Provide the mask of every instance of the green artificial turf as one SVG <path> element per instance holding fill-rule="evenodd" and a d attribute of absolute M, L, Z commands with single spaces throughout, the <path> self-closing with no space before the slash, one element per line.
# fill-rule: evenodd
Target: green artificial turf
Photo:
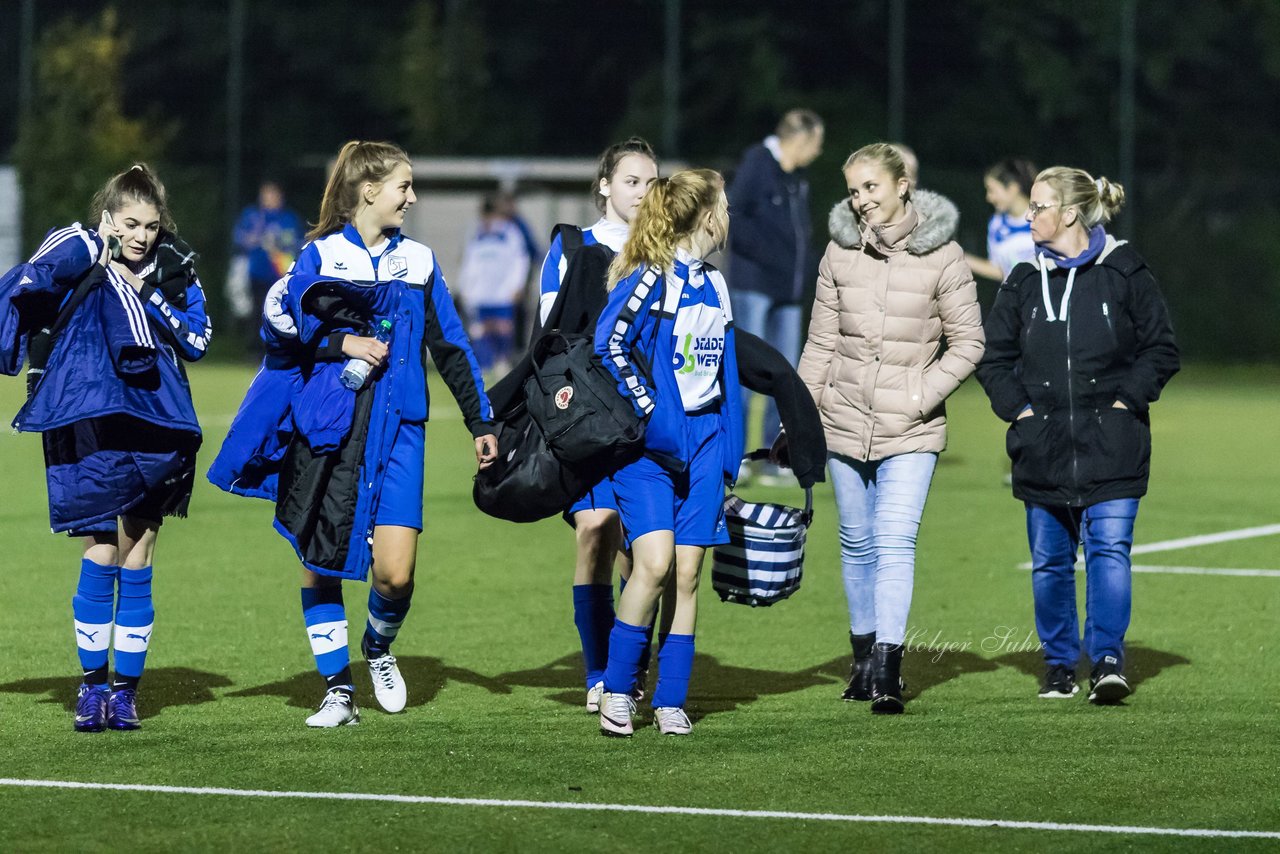
<path fill-rule="evenodd" d="M 39 437 L 0 433 L 0 530 L 7 558 L 0 576 L 0 778 L 317 792 L 354 792 L 540 801 L 1241 830 L 1280 831 L 1280 670 L 1276 665 L 1280 577 L 1136 574 L 1127 670 L 1137 692 L 1122 708 L 1035 697 L 1042 664 L 1035 647 L 1023 512 L 1004 484 L 1003 428 L 972 381 L 949 403 L 951 439 L 935 477 L 921 531 L 906 676 L 910 701 L 901 717 L 872 717 L 866 705 L 838 701 L 850 653 L 831 490 L 818 487 L 803 587 L 794 598 L 767 610 L 720 604 L 706 577 L 689 708 L 696 725 L 691 738 L 664 738 L 646 726 L 631 740 L 603 739 L 585 712 L 571 603 L 572 534 L 558 518 L 522 527 L 482 516 L 471 504 L 472 445 L 445 389 L 432 378 L 436 419 L 428 427 L 426 516 L 413 609 L 396 646 L 411 698 L 403 715 L 378 711 L 360 660 L 354 662 L 363 716 L 360 727 L 311 732 L 302 723 L 323 696 L 299 614 L 298 569 L 289 546 L 271 529 L 272 505 L 221 493 L 202 479 L 253 373 L 248 367 L 197 365 L 191 378 L 207 435 L 190 518 L 165 523 L 155 561 L 156 632 L 139 698 L 145 727 L 134 733 L 74 734 L 70 711 L 78 676 L 69 605 L 79 565 L 79 544 L 49 534 Z M 7 850 L 481 850 L 975 850 L 1274 850 L 1278 840 L 1194 839 L 1094 832 L 535 809 L 522 807 L 301 800 L 0 786 L 0 849 Z M 1274 370 L 1203 370 L 1178 376 L 1155 407 L 1152 487 L 1138 514 L 1137 544 L 1280 523 L 1280 443 Z M 1141 565 L 1280 569 L 1280 535 L 1141 555 Z M 366 587 L 346 584 L 353 648 L 364 622 Z M 0 384 L 0 413 L 17 411 L 22 382 Z M 799 490 L 756 488 L 743 494 L 798 503 Z"/>

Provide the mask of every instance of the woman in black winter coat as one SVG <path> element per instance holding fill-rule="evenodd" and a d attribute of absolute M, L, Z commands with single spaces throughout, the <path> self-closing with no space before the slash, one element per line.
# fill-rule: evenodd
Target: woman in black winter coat
<path fill-rule="evenodd" d="M 1006 444 L 1012 463 L 1014 497 L 1025 501 L 1031 553 L 1036 626 L 1045 655 L 1046 675 L 1040 697 L 1063 698 L 1076 694 L 1075 669 L 1081 647 L 1077 617 L 1074 572 L 1077 547 L 1083 540 L 1087 578 L 1087 610 L 1083 642 L 1091 663 L 1090 701 L 1097 704 L 1117 703 L 1132 691 L 1123 674 L 1125 634 L 1131 618 L 1131 549 L 1139 499 L 1146 493 L 1151 451 L 1149 408 L 1180 365 L 1166 303 L 1146 262 L 1130 245 L 1107 234 L 1103 227 L 1124 203 L 1123 187 L 1075 168 L 1053 167 L 1038 174 L 1027 211 L 1037 249 L 1036 262 L 1018 264 L 1001 287 L 985 325 L 987 349 L 976 373 L 998 416 L 1010 423 Z"/>

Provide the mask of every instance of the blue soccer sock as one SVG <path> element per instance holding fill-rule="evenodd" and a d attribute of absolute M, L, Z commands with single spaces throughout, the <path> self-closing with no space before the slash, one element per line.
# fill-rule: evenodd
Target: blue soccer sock
<path fill-rule="evenodd" d="M 658 619 L 658 615 L 655 611 L 654 621 L 650 622 L 646 630 L 645 644 L 638 664 L 638 671 L 648 672 L 651 666 L 653 647 L 653 640 L 656 620 Z"/>
<path fill-rule="evenodd" d="M 311 588 L 302 588 L 301 594 L 303 613 L 309 639 L 318 670 L 330 688 L 343 688 L 353 692 L 349 663 L 348 636 L 348 624 L 346 620 L 341 585 Z"/>
<path fill-rule="evenodd" d="M 646 640 L 637 667 L 637 672 L 647 673 L 650 669 L 652 657 L 654 628 L 659 616 L 660 607 L 650 622 L 646 632 Z M 627 584 L 627 579 L 619 577 L 619 595 L 624 592 Z"/>
<path fill-rule="evenodd" d="M 100 565 L 83 558 L 76 592 L 72 600 L 73 616 L 78 653 L 86 684 L 106 685 L 107 681 L 107 662 L 113 622 L 112 616 L 118 567 Z"/>
<path fill-rule="evenodd" d="M 669 634 L 663 640 L 658 653 L 659 677 L 653 696 L 652 703 L 654 708 L 678 707 L 683 708 L 686 703 L 695 650 L 694 635 Z"/>
<path fill-rule="evenodd" d="M 645 643 L 646 627 L 628 624 L 617 618 L 609 637 L 608 660 L 604 675 L 605 691 L 611 693 L 630 693 L 635 689 L 638 664 Z"/>
<path fill-rule="evenodd" d="M 584 584 L 573 586 L 574 621 L 580 636 L 585 667 L 586 685 L 589 689 L 602 680 L 608 662 L 609 640 L 615 617 L 614 605 L 611 584 Z"/>
<path fill-rule="evenodd" d="M 371 584 L 368 602 L 368 619 L 362 643 L 362 651 L 366 659 L 378 658 L 389 653 L 390 647 L 402 625 L 410 608 L 412 592 L 412 585 L 402 598 L 394 599 L 383 596 Z"/>
<path fill-rule="evenodd" d="M 155 613 L 152 595 L 153 568 L 148 566 L 138 569 L 121 568 L 119 572 L 119 597 L 116 610 L 114 640 L 117 688 L 135 688 L 142 674 L 153 628 Z"/>

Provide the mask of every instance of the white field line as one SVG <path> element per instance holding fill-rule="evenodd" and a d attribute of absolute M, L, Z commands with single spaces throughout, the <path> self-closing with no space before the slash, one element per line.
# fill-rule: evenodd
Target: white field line
<path fill-rule="evenodd" d="M 1133 547 L 1130 554 L 1146 554 L 1212 544 L 1280 534 L 1280 524 L 1240 529 L 1157 542 Z"/>
<path fill-rule="evenodd" d="M 1147 565 L 1133 565 L 1131 569 L 1134 573 L 1209 575 L 1253 577 L 1280 577 L 1280 569 L 1221 568 L 1175 566 Z"/>
<path fill-rule="evenodd" d="M 1132 547 L 1130 555 L 1146 554 L 1280 534 L 1280 524 L 1233 530 L 1222 532 L 1163 541 Z M 1141 573 L 1236 576 L 1257 577 L 1280 577 L 1280 570 L 1272 569 L 1222 568 L 1204 567 L 1144 565 L 1133 565 L 1131 571 Z M 1033 567 L 1029 561 L 1018 565 L 1018 569 L 1029 570 Z"/>
<path fill-rule="evenodd" d="M 1131 565 L 1131 571 L 1135 573 L 1225 576 L 1250 577 L 1280 577 L 1280 569 L 1228 568 L 1150 565 Z M 1028 571 L 1032 568 L 1030 563 L 1019 564 L 1019 569 Z"/>
<path fill-rule="evenodd" d="M 1280 831 L 1266 831 L 1085 824 L 984 819 L 886 815 L 868 815 L 704 808 L 669 806 L 444 797 L 363 793 L 285 791 L 106 783 L 0 778 L 0 785 L 13 787 L 140 792 L 160 794 L 209 795 L 255 798 L 355 801 L 478 807 L 682 815 L 757 819 L 927 825 L 959 827 L 1016 829 L 1060 832 L 1071 831 L 1133 835 L 1214 838 L 1243 838 L 1280 839 Z"/>

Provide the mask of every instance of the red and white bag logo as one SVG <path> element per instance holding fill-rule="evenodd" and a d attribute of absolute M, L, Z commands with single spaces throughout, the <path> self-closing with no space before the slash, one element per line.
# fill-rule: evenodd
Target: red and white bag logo
<path fill-rule="evenodd" d="M 570 404 L 574 393 L 572 386 L 566 386 L 555 393 L 554 400 L 556 407 L 561 410 L 566 410 Z"/>

